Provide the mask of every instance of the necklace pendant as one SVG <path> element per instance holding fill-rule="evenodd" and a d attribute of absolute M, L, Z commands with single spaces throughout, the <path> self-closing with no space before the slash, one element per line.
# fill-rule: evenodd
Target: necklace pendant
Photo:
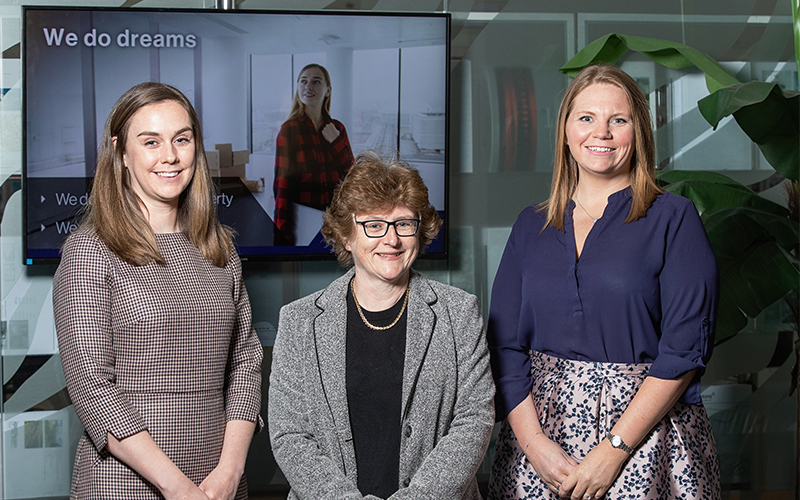
<path fill-rule="evenodd" d="M 591 220 L 593 226 L 600 218 L 600 217 L 596 218 L 591 215 L 576 196 L 573 199 L 576 203 Z"/>

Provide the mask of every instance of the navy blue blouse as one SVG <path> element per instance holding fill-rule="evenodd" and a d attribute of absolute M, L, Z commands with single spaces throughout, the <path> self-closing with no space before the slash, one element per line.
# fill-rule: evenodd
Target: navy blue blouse
<path fill-rule="evenodd" d="M 493 373 L 497 387 L 496 416 L 500 421 L 530 394 L 531 386 L 529 350 L 571 360 L 623 363 L 653 363 L 648 376 L 671 380 L 693 369 L 704 369 L 712 352 L 718 296 L 718 278 L 716 261 L 699 216 L 691 201 L 670 193 L 659 195 L 644 218 L 625 224 L 632 200 L 628 187 L 610 196 L 604 213 L 588 234 L 579 260 L 577 260 L 572 215 L 575 204 L 571 201 L 565 217 L 565 232 L 549 227 L 543 231 L 545 216 L 529 206 L 520 214 L 507 243 L 493 286 L 488 335 Z M 681 397 L 683 403 L 701 404 L 699 374 Z"/>

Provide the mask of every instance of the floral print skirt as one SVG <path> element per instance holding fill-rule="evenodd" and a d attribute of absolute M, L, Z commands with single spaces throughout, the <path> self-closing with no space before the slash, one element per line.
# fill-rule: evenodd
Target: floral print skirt
<path fill-rule="evenodd" d="M 650 364 L 626 364 L 572 361 L 533 352 L 531 356 L 532 396 L 545 434 L 579 462 L 608 434 L 633 398 L 650 368 Z M 678 402 L 644 439 L 604 497 L 608 499 L 720 499 L 720 471 L 712 430 L 704 408 Z M 504 420 L 497 441 L 489 487 L 488 499 L 559 499 L 544 484 L 526 458 L 510 426 Z"/>

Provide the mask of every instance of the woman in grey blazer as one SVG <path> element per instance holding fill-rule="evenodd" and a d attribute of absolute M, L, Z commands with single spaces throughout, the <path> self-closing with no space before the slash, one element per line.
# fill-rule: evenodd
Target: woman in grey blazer
<path fill-rule="evenodd" d="M 354 268 L 322 290 L 285 306 L 281 310 L 270 379 L 268 421 L 274 456 L 291 485 L 290 499 L 348 498 L 481 499 L 475 476 L 488 445 L 494 418 L 494 390 L 482 320 L 476 297 L 448 285 L 427 280 L 410 268 L 418 254 L 437 234 L 442 222 L 428 200 L 427 189 L 417 171 L 408 165 L 369 153 L 361 153 L 336 193 L 326 213 L 322 233 L 343 264 Z"/>

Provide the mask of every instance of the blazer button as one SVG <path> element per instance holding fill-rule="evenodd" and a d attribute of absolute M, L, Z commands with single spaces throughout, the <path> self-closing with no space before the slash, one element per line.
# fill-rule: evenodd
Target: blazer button
<path fill-rule="evenodd" d="M 410 483 L 410 478 L 405 478 L 403 482 L 403 487 L 408 487 Z"/>
<path fill-rule="evenodd" d="M 412 433 L 412 431 L 411 426 L 406 426 L 404 431 L 404 435 L 407 437 L 410 437 Z"/>

